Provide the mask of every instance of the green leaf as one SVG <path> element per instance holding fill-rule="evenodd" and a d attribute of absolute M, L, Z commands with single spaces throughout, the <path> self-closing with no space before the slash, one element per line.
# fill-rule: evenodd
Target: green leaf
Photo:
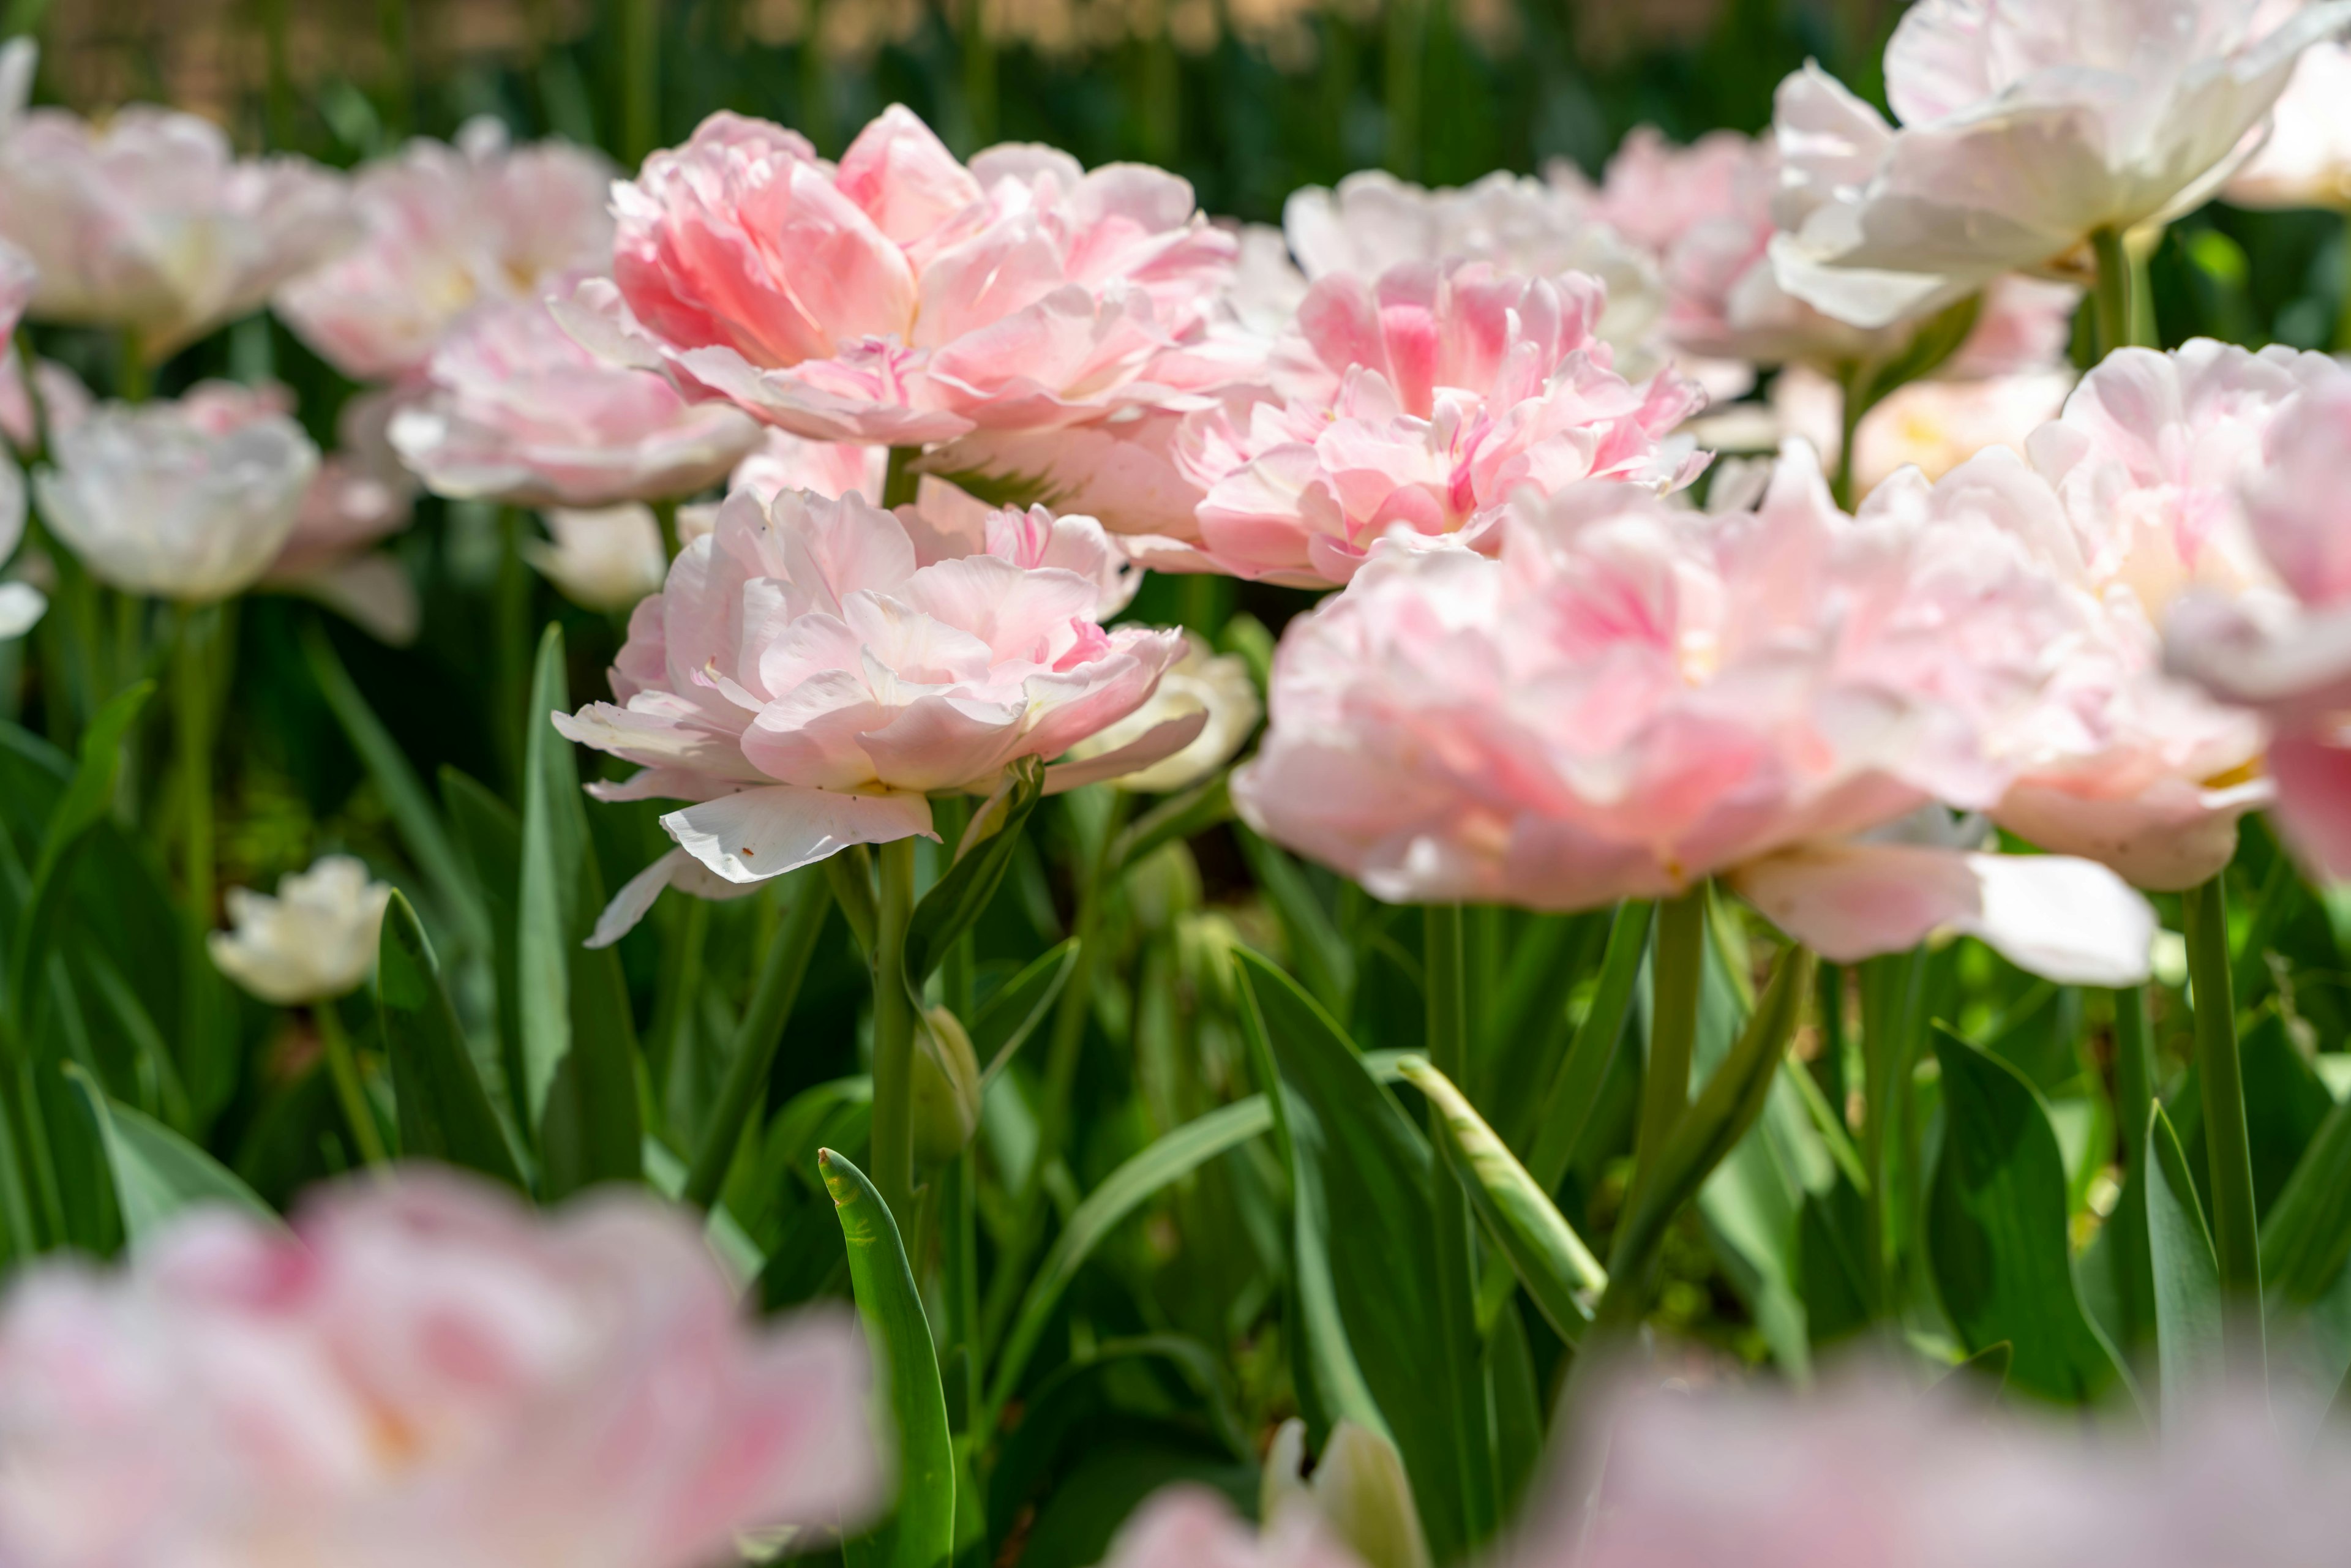
<path fill-rule="evenodd" d="M 95 1079 L 77 1063 L 66 1063 L 63 1072 L 82 1101 L 105 1150 L 126 1237 L 134 1249 L 154 1239 L 181 1211 L 200 1205 L 219 1203 L 277 1224 L 277 1216 L 249 1186 L 197 1145 L 135 1109 L 110 1101 Z"/>
<path fill-rule="evenodd" d="M 31 1016 L 30 986 L 56 936 L 69 882 L 68 872 L 90 832 L 113 804 L 124 739 L 155 686 L 152 681 L 141 681 L 118 693 L 99 710 L 84 731 L 74 774 L 45 825 L 38 859 L 34 869 L 11 949 L 7 1003 L 20 1026 Z"/>
<path fill-rule="evenodd" d="M 979 1008 L 969 1030 L 976 1059 L 984 1062 L 982 1087 L 1008 1063 L 1011 1057 L 1049 1015 L 1074 969 L 1078 959 L 1078 939 L 1069 938 L 1056 945 L 992 992 Z"/>
<path fill-rule="evenodd" d="M 1314 893 L 1301 866 L 1285 852 L 1243 826 L 1236 832 L 1254 878 L 1282 928 L 1291 961 L 1312 998 L 1334 1017 L 1346 1016 L 1355 989 L 1355 964 L 1345 940 Z"/>
<path fill-rule="evenodd" d="M 1425 1059 L 1407 1057 L 1403 1065 L 1403 1079 L 1424 1094 L 1435 1108 L 1448 1162 L 1488 1230 L 1547 1320 L 1569 1344 L 1578 1343 L 1592 1316 L 1581 1296 L 1605 1290 L 1606 1273 L 1563 1217 L 1456 1086 Z"/>
<path fill-rule="evenodd" d="M 504 1105 L 519 1127 L 528 1116 L 522 1096 L 521 1018 L 517 975 L 517 900 L 522 853 L 522 830 L 519 817 L 508 804 L 478 781 L 454 768 L 444 767 L 439 775 L 442 797 L 455 840 L 481 894 L 490 927 L 490 952 L 496 996 L 498 1043 L 497 1063 L 503 1079 Z"/>
<path fill-rule="evenodd" d="M 2217 1258 L 2181 1146 L 2169 1118 L 2158 1103 L 2151 1116 L 2145 1146 L 2148 1239 L 2154 1285 L 2162 1407 L 2168 1419 L 2194 1410 L 2222 1377 L 2222 1306 Z"/>
<path fill-rule="evenodd" d="M 403 894 L 392 893 L 381 927 L 374 992 L 393 1085 L 402 1156 L 435 1160 L 485 1175 L 518 1189 L 526 1187 L 521 1170 L 484 1086 L 439 974 L 438 963 L 421 925 Z"/>
<path fill-rule="evenodd" d="M 1946 1309 L 1968 1350 L 1978 1353 L 2005 1340 L 2014 1347 L 2011 1380 L 2014 1385 L 2056 1402 L 2088 1404 L 2117 1379 L 2121 1368 L 2084 1310 L 2071 1267 L 2067 1228 L 2066 1176 L 2057 1140 L 2037 1092 L 2014 1069 L 1937 1025 L 1934 1037 L 1946 1117 L 1942 1152 L 1932 1178 L 1928 1221 L 1928 1250 Z"/>
<path fill-rule="evenodd" d="M 955 1462 L 946 1406 L 932 1336 L 895 1221 L 864 1173 L 835 1152 L 821 1149 L 818 1157 L 846 1245 L 857 1306 L 872 1346 L 886 1369 L 886 1386 L 895 1430 L 899 1495 L 881 1561 L 890 1568 L 940 1568 L 952 1557 L 956 1500 Z"/>
<path fill-rule="evenodd" d="M 550 622 L 539 643 L 527 716 L 522 858 L 518 897 L 517 977 L 526 1102 L 538 1133 L 544 1197 L 552 1201 L 603 1180 L 641 1180 L 643 1132 L 637 1094 L 633 1018 L 616 951 L 584 947 L 605 900 L 571 746 L 553 729 L 549 716 L 569 707 L 561 626 Z"/>
<path fill-rule="evenodd" d="M 1564 1176 L 1591 1113 L 1633 1008 L 1655 906 L 1646 902 L 1629 900 L 1621 904 L 1613 920 L 1599 979 L 1589 1009 L 1543 1095 L 1535 1140 L 1526 1166 L 1545 1192 L 1554 1190 Z"/>
<path fill-rule="evenodd" d="M 753 1110 L 765 1103 L 772 1067 L 810 961 L 833 903 L 829 883 L 816 868 L 805 868 L 789 874 L 792 898 L 764 957 L 755 991 L 737 1024 L 724 1082 L 701 1134 L 683 1191 L 684 1201 L 705 1208 L 717 1197 Z"/>
<path fill-rule="evenodd" d="M 908 985 L 918 990 L 956 940 L 976 923 L 994 895 L 1016 853 L 1021 832 L 1042 796 L 1043 769 L 1035 758 L 1024 758 L 1018 768 L 1009 790 L 1000 806 L 1001 824 L 990 835 L 965 852 L 918 902 L 910 920 L 905 940 L 905 971 Z"/>
<path fill-rule="evenodd" d="M 321 627 L 314 619 L 302 629 L 304 655 L 320 692 L 377 787 L 409 853 L 446 910 L 457 920 L 467 942 L 486 948 L 491 926 L 477 887 L 466 874 L 423 783 L 401 748 L 364 699 Z"/>
<path fill-rule="evenodd" d="M 2268 1291 L 2283 1300 L 2303 1304 L 2316 1301 L 2335 1283 L 2351 1255 L 2351 1100 L 2346 1100 L 2328 1113 L 2294 1171 L 2267 1213 L 2261 1229 L 2260 1254 Z"/>
<path fill-rule="evenodd" d="M 1468 1549 L 1469 1521 L 1458 1467 L 1468 1440 L 1488 1442 L 1488 1433 L 1457 1434 L 1458 1400 L 1427 1372 L 1432 1349 L 1443 1330 L 1436 1287 L 1439 1264 L 1432 1150 L 1424 1135 L 1379 1082 L 1331 1017 L 1295 981 L 1262 956 L 1245 948 L 1235 953 L 1244 988 L 1243 1030 L 1256 1032 L 1278 1068 L 1294 1198 L 1294 1244 L 1308 1374 L 1328 1417 L 1353 1419 L 1395 1442 L 1403 1457 L 1435 1561 L 1451 1561 Z"/>

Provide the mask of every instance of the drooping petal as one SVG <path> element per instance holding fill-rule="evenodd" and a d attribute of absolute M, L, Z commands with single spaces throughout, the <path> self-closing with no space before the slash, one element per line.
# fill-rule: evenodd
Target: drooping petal
<path fill-rule="evenodd" d="M 661 824 L 685 852 L 717 876 L 737 883 L 764 880 L 819 861 L 852 844 L 890 842 L 917 835 L 933 837 L 929 800 L 917 794 L 862 794 L 774 784 L 724 796 L 664 815 Z"/>

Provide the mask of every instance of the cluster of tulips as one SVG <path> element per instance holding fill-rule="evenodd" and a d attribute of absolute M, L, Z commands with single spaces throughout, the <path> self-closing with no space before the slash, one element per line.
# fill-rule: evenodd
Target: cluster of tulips
<path fill-rule="evenodd" d="M 1885 57 L 1892 121 L 1816 68 L 1787 79 L 1764 137 L 1632 138 L 1595 183 L 1567 172 L 1429 191 L 1374 172 L 1292 196 L 1280 231 L 1211 222 L 1176 175 L 1010 144 L 960 161 L 910 111 L 889 109 L 831 162 L 789 129 L 722 111 L 628 178 L 570 145 L 514 145 L 486 121 L 341 175 L 291 158 L 243 159 L 203 120 L 139 108 L 97 121 L 25 103 L 29 50 L 0 58 L 0 300 L 7 316 L 117 333 L 121 398 L 101 402 L 21 337 L 0 382 L 0 428 L 21 460 L 0 487 L 0 632 L 54 632 L 58 694 L 89 708 L 158 660 L 175 683 L 186 890 L 209 925 L 215 898 L 208 764 L 229 600 L 301 593 L 388 643 L 418 635 L 416 588 L 391 552 L 417 492 L 544 510 L 548 533 L 513 547 L 574 601 L 629 616 L 610 698 L 531 720 L 633 767 L 588 785 L 599 801 L 664 800 L 669 849 L 616 892 L 585 942 L 611 946 L 668 894 L 723 901 L 812 866 L 871 958 L 871 1157 L 835 1194 L 911 1236 L 925 1182 L 919 1104 L 957 1049 L 914 959 L 917 863 L 977 867 L 1040 799 L 1108 781 L 1249 829 L 1392 904 L 1426 905 L 1429 1059 L 1404 1071 L 1437 1106 L 1460 1074 L 1462 904 L 1657 915 L 1635 1196 L 1681 1145 L 1710 886 L 1785 936 L 1756 1017 L 1776 1063 L 1819 960 L 1851 965 L 1960 933 L 2053 983 L 2137 992 L 2159 937 L 2150 892 L 2185 910 L 2217 1272 L 2232 1307 L 2260 1294 L 2220 874 L 2260 810 L 2315 879 L 2351 873 L 2351 371 L 2324 354 L 2201 341 L 2149 349 L 2142 262 L 2169 221 L 2209 200 L 2333 204 L 2351 172 L 2344 3 L 1917 0 Z M 915 1568 L 913 1461 L 857 1333 L 821 1311 L 754 1331 L 679 1209 L 609 1192 L 544 1219 L 462 1177 L 409 1166 L 326 1194 L 297 1219 L 197 1208 L 110 1272 L 44 1262 L 20 1273 L 0 1323 L 0 1561 L 15 1568 L 284 1563 L 677 1567 L 826 1542 L 900 1509 L 880 1551 Z M 2161 1458 L 1987 1427 L 1864 1388 L 1803 1408 L 1626 1396 L 1490 1551 L 1539 1564 L 2172 1562 L 2320 1562 L 2341 1549 L 2342 1491 L 2275 1459 L 2279 1424 L 2223 1405 Z M 1391 1435 L 1342 1423 L 1310 1480 L 1277 1440 L 1260 1533 L 1197 1492 L 1153 1500 L 1117 1539 L 1119 1568 L 1400 1568 L 1429 1560 Z M 212 961 L 257 998 L 298 1007 L 352 991 L 374 967 L 390 889 L 339 857 L 266 894 L 233 888 Z M 322 455 L 275 383 L 205 382 L 168 401 L 141 396 L 152 366 L 262 307 L 364 391 Z M 1120 621 L 1147 570 L 1325 591 L 1281 632 L 1266 683 L 1195 633 Z M 1654 1261 L 1618 1239 L 1581 1361 L 1634 1343 Z M 327 1046 L 358 1147 L 382 1153 L 370 1091 L 331 1025 Z M 10 1215 L 37 1208 L 15 1144 L 0 1153 Z M 2077 310 L 2099 357 L 2073 370 Z M 108 628 L 97 591 L 138 608 Z"/>

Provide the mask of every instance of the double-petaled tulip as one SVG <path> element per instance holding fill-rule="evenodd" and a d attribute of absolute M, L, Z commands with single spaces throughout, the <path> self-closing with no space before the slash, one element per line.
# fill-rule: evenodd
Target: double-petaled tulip
<path fill-rule="evenodd" d="M 1188 414 L 1175 438 L 1176 466 L 1204 493 L 1190 536 L 1155 542 L 1142 559 L 1299 584 L 1347 581 L 1382 535 L 1397 527 L 1425 537 L 1489 537 L 1510 494 L 1526 485 L 1548 492 L 1590 477 L 1664 490 L 1687 482 L 1703 462 L 1667 433 L 1705 401 L 1696 385 L 1666 372 L 1638 386 L 1619 376 L 1593 329 L 1603 291 L 1590 277 L 1525 278 L 1474 264 L 1401 266 L 1371 281 L 1340 273 L 1316 282 L 1300 308 L 1295 330 L 1277 345 L 1265 385 L 1228 394 L 1216 406 Z"/>
<path fill-rule="evenodd" d="M 768 502 L 740 490 L 721 507 L 714 532 L 683 548 L 662 592 L 639 604 L 611 675 L 615 698 L 554 719 L 563 735 L 643 766 L 632 779 L 597 789 L 603 799 L 669 798 L 691 802 L 661 820 L 679 846 L 616 896 L 598 938 L 615 940 L 675 878 L 691 890 L 768 879 L 855 843 L 883 843 L 932 831 L 932 792 L 990 793 L 1017 760 L 1056 758 L 1141 706 L 1184 647 L 1180 632 L 1100 625 L 1133 589 L 1117 551 L 1093 520 L 967 506 L 883 512 L 854 491 L 836 501 L 789 491 Z M 1177 752 L 1199 734 L 1205 716 L 1191 715 L 1118 751 L 1049 771 L 1049 789 L 1118 776 Z"/>
<path fill-rule="evenodd" d="M 1588 485 L 1514 504 L 1496 558 L 1461 547 L 1385 541 L 1346 591 L 1290 626 L 1276 658 L 1267 737 L 1233 782 L 1234 801 L 1249 825 L 1394 901 L 1489 901 L 1560 911 L 1676 894 L 1723 874 L 1792 935 L 1837 961 L 1906 948 L 1938 927 L 1971 931 L 2040 973 L 2102 984 L 2143 977 L 2152 922 L 2144 904 L 2106 870 L 2077 860 L 1963 853 L 1918 812 L 1935 802 L 1973 810 L 1992 805 L 2091 612 L 1981 513 L 1999 497 L 1946 486 L 1888 488 L 1855 519 L 1835 510 L 1805 447 L 1792 443 L 1759 511 L 1709 518 L 1628 485 Z"/>
<path fill-rule="evenodd" d="M 477 301 L 533 299 L 569 273 L 605 271 L 611 264 L 612 224 L 606 208 L 612 171 L 600 154 L 558 141 L 511 148 L 502 124 L 486 117 L 466 123 L 454 145 L 419 138 L 395 155 L 363 165 L 351 180 L 351 204 L 365 230 L 362 243 L 327 265 L 307 271 L 277 290 L 274 308 L 303 339 L 344 373 L 357 380 L 399 379 L 422 370 L 449 328 Z"/>
<path fill-rule="evenodd" d="M 100 580 L 124 591 L 195 603 L 223 599 L 252 586 L 277 560 L 292 535 L 319 465 L 319 453 L 298 425 L 267 398 L 225 383 L 204 383 L 180 400 L 141 406 L 108 402 L 71 425 L 51 424 L 49 444 L 52 463 L 34 476 L 35 493 L 49 528 Z"/>
<path fill-rule="evenodd" d="M 447 497 L 496 498 L 522 504 L 591 507 L 687 496 L 724 478 L 759 443 L 760 426 L 726 403 L 689 402 L 660 373 L 609 363 L 573 338 L 541 301 L 528 299 L 485 303 L 455 328 L 432 356 L 425 386 L 393 415 L 390 440 L 427 487 Z"/>
<path fill-rule="evenodd" d="M 282 1006 L 307 1005 L 343 996 L 364 982 L 375 965 L 381 925 L 392 891 L 389 884 L 371 879 L 364 862 L 350 855 L 328 855 L 305 872 L 283 876 L 275 897 L 241 887 L 228 889 L 226 904 L 233 930 L 208 934 L 209 953 L 216 967 L 257 998 Z"/>
<path fill-rule="evenodd" d="M 2335 375 L 2297 399 L 2269 428 L 2264 464 L 2246 483 L 2252 537 L 2281 587 L 2234 595 L 2191 589 L 2178 606 L 2168 627 L 2168 660 L 2175 673 L 2197 681 L 2221 699 L 2261 713 L 2272 727 L 2265 768 L 2277 791 L 2277 810 L 2293 842 L 2321 873 L 2336 880 L 2351 877 L 2351 747 L 2346 747 L 2346 717 L 2351 717 L 2351 376 Z"/>
<path fill-rule="evenodd" d="M 127 108 L 98 125 L 57 108 L 19 111 L 21 100 L 3 106 L 14 122 L 0 138 L 0 235 L 30 254 L 39 271 L 30 312 L 37 319 L 115 327 L 134 336 L 144 356 L 157 361 L 204 332 L 261 304 L 280 283 L 340 250 L 356 236 L 341 183 L 327 171 L 297 157 L 238 160 L 221 129 L 193 115 L 144 106 Z M 29 54 L 18 51 L 18 70 L 1 72 L 19 94 L 30 79 Z"/>
<path fill-rule="evenodd" d="M 1789 78 L 1779 89 L 1774 125 L 1786 178 L 1780 215 L 1790 235 L 1774 247 L 1782 285 L 1840 319 L 1874 327 L 1972 290 L 2007 271 L 2082 276 L 2092 236 L 2167 221 L 2207 200 L 2249 151 L 2304 47 L 2351 19 L 2351 5 L 2314 4 L 2286 15 L 2241 0 L 2068 0 L 2064 5 L 2011 5 L 1987 0 L 1923 0 L 1905 13 L 1885 54 L 1886 90 L 1899 129 L 1813 65 Z"/>
<path fill-rule="evenodd" d="M 626 306 L 643 329 L 618 322 L 610 334 L 688 385 L 729 399 L 767 422 L 811 438 L 917 446 L 978 428 L 1052 429 L 1165 398 L 1165 375 L 1199 376 L 1179 351 L 1203 336 L 1237 249 L 1230 236 L 1206 225 L 1184 180 L 1141 165 L 1112 165 L 1088 172 L 1068 155 L 1044 147 L 1003 145 L 960 164 L 913 113 L 894 106 L 863 130 L 835 166 L 783 128 L 724 112 L 707 119 L 684 147 L 653 155 L 636 180 L 615 188 L 617 292 L 590 287 L 578 301 L 585 311 Z"/>
<path fill-rule="evenodd" d="M 23 1568 L 118 1568 L 130 1563 L 329 1563 L 474 1568 L 560 1563 L 575 1568 L 690 1568 L 728 1557 L 741 1531 L 782 1525 L 824 1530 L 861 1524 L 883 1494 L 865 1356 L 844 1315 L 820 1312 L 762 1330 L 748 1325 L 695 1226 L 649 1199 L 609 1189 L 551 1218 L 532 1215 L 509 1196 L 426 1166 L 314 1197 L 291 1232 L 230 1208 L 200 1208 L 141 1246 L 120 1271 L 65 1261 L 18 1273 L 0 1321 L 0 1557 Z"/>

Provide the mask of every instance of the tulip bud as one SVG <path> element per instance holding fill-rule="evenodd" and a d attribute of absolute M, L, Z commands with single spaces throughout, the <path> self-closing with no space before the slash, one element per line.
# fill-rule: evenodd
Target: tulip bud
<path fill-rule="evenodd" d="M 1388 1437 L 1344 1419 L 1336 1424 L 1310 1477 L 1305 1472 L 1305 1425 L 1293 1417 L 1278 1430 L 1267 1457 L 1261 1480 L 1260 1517 L 1270 1527 L 1286 1509 L 1312 1507 L 1325 1525 L 1371 1568 L 1430 1568 L 1430 1558 L 1400 1455 Z"/>
<path fill-rule="evenodd" d="M 956 1158 L 968 1144 L 977 1128 L 980 1106 L 979 1073 L 971 1040 L 962 1023 L 948 1008 L 926 1009 L 916 1034 L 913 1090 L 915 1154 L 925 1164 L 938 1165 Z"/>

